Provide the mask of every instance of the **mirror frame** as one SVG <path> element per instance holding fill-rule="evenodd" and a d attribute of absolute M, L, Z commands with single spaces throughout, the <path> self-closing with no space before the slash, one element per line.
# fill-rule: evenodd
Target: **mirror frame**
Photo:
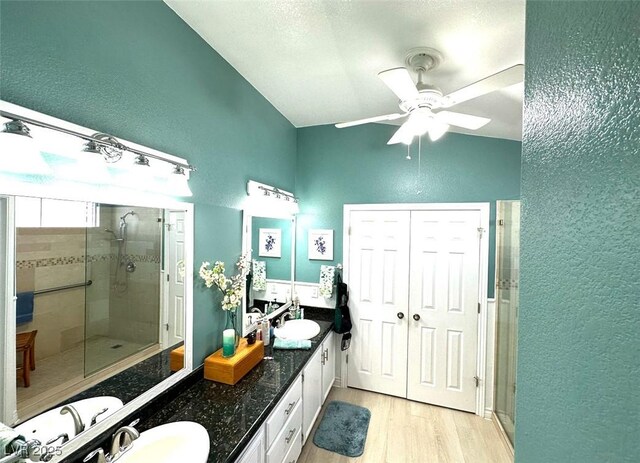
<path fill-rule="evenodd" d="M 62 454 L 51 459 L 53 463 L 60 461 L 80 449 L 88 442 L 96 438 L 159 395 L 188 376 L 193 370 L 193 282 L 195 229 L 194 228 L 194 203 L 180 201 L 172 197 L 142 192 L 138 195 L 130 194 L 126 196 L 116 195 L 108 188 L 94 188 L 88 196 L 86 190 L 75 192 L 69 189 L 51 188 L 47 185 L 24 181 L 0 185 L 0 235 L 5 239 L 3 249 L 4 259 L 0 259 L 0 300 L 8 309 L 4 314 L 0 313 L 0 328 L 5 332 L 4 341 L 0 343 L 0 360 L 6 373 L 0 383 L 2 390 L 0 394 L 0 421 L 13 423 L 18 419 L 17 412 L 15 354 L 15 323 L 6 323 L 10 320 L 15 320 L 15 253 L 13 247 L 15 243 L 14 196 L 25 196 L 83 201 L 137 207 L 150 207 L 168 210 L 178 210 L 185 211 L 185 259 L 188 263 L 185 267 L 185 346 L 184 367 L 126 404 L 114 413 L 71 440 L 62 447 Z M 90 129 L 6 102 L 0 100 L 0 107 L 21 115 L 51 122 L 60 127 L 83 132 L 96 133 Z M 169 161 L 173 160 L 185 162 L 185 160 L 120 138 L 120 140 L 129 146 L 156 153 Z"/>
<path fill-rule="evenodd" d="M 252 246 L 252 221 L 253 217 L 259 217 L 290 220 L 291 226 L 291 255 L 290 294 L 292 298 L 294 292 L 295 280 L 295 265 L 296 235 L 296 214 L 270 215 L 260 215 L 252 212 L 246 208 L 243 211 L 243 219 L 242 252 L 244 256 L 249 256 L 250 263 L 252 260 L 251 256 Z M 242 336 L 246 336 L 251 330 L 252 326 L 247 326 L 245 322 L 245 317 L 248 313 L 247 298 L 243 296 L 242 311 Z M 268 316 L 269 319 L 273 319 L 286 310 L 291 306 L 291 299 L 289 299 L 277 310 Z M 244 292 L 246 295 L 246 285 Z"/>

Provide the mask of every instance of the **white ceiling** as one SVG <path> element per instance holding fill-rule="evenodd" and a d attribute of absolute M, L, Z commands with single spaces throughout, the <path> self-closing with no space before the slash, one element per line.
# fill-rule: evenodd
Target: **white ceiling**
<path fill-rule="evenodd" d="M 404 65 L 405 53 L 413 47 L 426 46 L 438 49 L 444 55 L 444 62 L 427 76 L 427 82 L 438 86 L 445 94 L 513 65 L 524 62 L 525 0 L 486 1 L 470 0 L 393 1 L 389 0 L 368 1 L 314 0 L 281 1 L 231 0 L 165 0 L 169 6 L 281 112 L 296 127 L 329 124 L 397 112 L 397 99 L 376 75 L 379 71 Z M 452 110 L 492 118 L 491 122 L 479 130 L 471 132 L 459 128 L 454 131 L 485 136 L 520 140 L 522 132 L 522 102 L 523 85 L 520 84 L 455 106 Z"/>

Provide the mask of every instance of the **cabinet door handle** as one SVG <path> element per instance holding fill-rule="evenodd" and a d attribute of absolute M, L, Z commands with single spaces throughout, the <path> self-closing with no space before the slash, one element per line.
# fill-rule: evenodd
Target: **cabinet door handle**
<path fill-rule="evenodd" d="M 404 317 L 404 313 L 400 312 L 397 313 L 397 318 L 399 319 L 403 319 Z"/>
<path fill-rule="evenodd" d="M 287 438 L 285 438 L 286 443 L 289 444 L 293 437 L 295 433 L 296 429 L 294 428 L 289 431 L 289 434 Z"/>
<path fill-rule="evenodd" d="M 419 314 L 415 314 L 414 313 L 413 318 L 415 321 L 419 321 L 421 317 L 420 316 Z"/>
<path fill-rule="evenodd" d="M 285 414 L 288 415 L 290 414 L 294 407 L 296 402 L 291 402 L 288 407 L 285 411 Z"/>

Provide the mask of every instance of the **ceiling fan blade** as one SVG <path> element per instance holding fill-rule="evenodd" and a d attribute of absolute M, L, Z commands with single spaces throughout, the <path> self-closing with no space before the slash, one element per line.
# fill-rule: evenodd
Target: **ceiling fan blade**
<path fill-rule="evenodd" d="M 518 64 L 476 82 L 451 93 L 443 98 L 441 106 L 446 108 L 460 103 L 492 92 L 518 83 L 522 82 L 524 78 L 524 65 Z"/>
<path fill-rule="evenodd" d="M 406 113 L 394 113 L 391 114 L 362 119 L 353 121 L 335 124 L 335 127 L 340 128 L 344 128 L 362 124 L 384 121 L 389 121 L 398 119 L 406 116 Z"/>
<path fill-rule="evenodd" d="M 413 133 L 410 125 L 406 121 L 394 134 L 391 138 L 387 143 L 388 145 L 395 144 L 399 143 L 410 144 L 413 139 L 414 134 Z"/>
<path fill-rule="evenodd" d="M 408 71 L 402 67 L 381 71 L 383 72 L 378 73 L 378 77 L 395 93 L 398 98 L 402 101 L 418 98 L 419 93 Z"/>
<path fill-rule="evenodd" d="M 448 111 L 441 111 L 435 114 L 435 118 L 441 122 L 451 125 L 471 130 L 476 130 L 482 127 L 491 121 L 491 119 L 483 117 Z"/>

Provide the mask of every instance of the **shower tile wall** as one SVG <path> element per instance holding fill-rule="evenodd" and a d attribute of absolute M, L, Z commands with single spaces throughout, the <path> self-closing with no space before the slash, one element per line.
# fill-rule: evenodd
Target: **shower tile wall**
<path fill-rule="evenodd" d="M 16 228 L 16 282 L 17 292 L 33 291 L 84 282 L 85 276 L 85 228 Z M 74 347 L 83 342 L 84 336 L 84 288 L 80 288 L 37 295 L 34 299 L 34 314 L 32 322 L 17 325 L 17 333 L 38 330 L 36 348 L 36 361 L 52 356 Z"/>

